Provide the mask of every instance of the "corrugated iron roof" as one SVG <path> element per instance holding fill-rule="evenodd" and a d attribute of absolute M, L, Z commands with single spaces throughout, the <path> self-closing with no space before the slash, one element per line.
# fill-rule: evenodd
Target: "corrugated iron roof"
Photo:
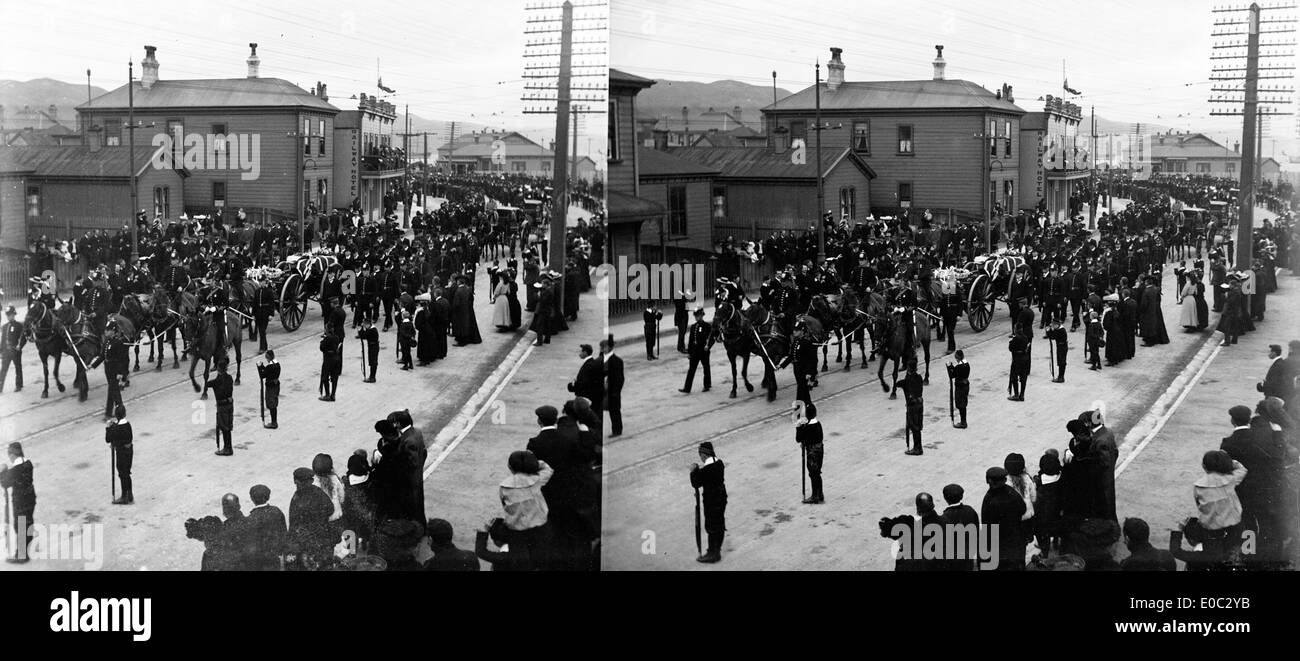
<path fill-rule="evenodd" d="M 669 153 L 672 157 L 714 170 L 722 177 L 764 179 L 799 179 L 816 180 L 817 172 L 811 158 L 805 164 L 793 164 L 790 152 L 776 153 L 763 148 L 735 147 L 691 147 L 670 149 Z M 838 150 L 824 149 L 821 160 L 823 176 L 829 175 L 830 171 L 845 158 L 855 158 L 847 147 Z M 860 164 L 870 177 L 876 176 L 869 166 L 858 158 Z"/>
<path fill-rule="evenodd" d="M 835 91 L 829 91 L 822 83 L 821 106 L 823 111 L 849 110 L 901 110 L 958 109 L 991 110 L 1020 114 L 1026 112 L 1016 105 L 998 97 L 992 92 L 972 82 L 960 80 L 916 80 L 902 81 L 844 82 Z M 815 91 L 813 85 L 765 107 L 765 111 L 813 110 L 815 106 Z"/>
<path fill-rule="evenodd" d="M 719 172 L 716 168 L 704 167 L 697 163 L 674 156 L 659 150 L 638 146 L 637 153 L 639 176 L 676 176 L 699 175 L 715 175 Z"/>
<path fill-rule="evenodd" d="M 327 112 L 338 113 L 340 109 L 287 81 L 274 78 L 237 78 L 231 79 L 177 80 L 159 80 L 146 90 L 139 81 L 134 82 L 134 105 L 137 110 L 160 108 L 255 107 L 300 107 Z M 126 109 L 129 104 L 127 86 L 122 86 L 78 106 L 78 110 Z"/>
<path fill-rule="evenodd" d="M 129 177 L 128 166 L 129 147 L 106 147 L 93 152 L 86 146 L 66 146 L 11 147 L 0 149 L 0 173 L 30 173 L 45 177 Z M 137 176 L 149 167 L 154 148 L 147 145 L 140 145 L 135 147 L 135 161 L 138 165 Z"/>

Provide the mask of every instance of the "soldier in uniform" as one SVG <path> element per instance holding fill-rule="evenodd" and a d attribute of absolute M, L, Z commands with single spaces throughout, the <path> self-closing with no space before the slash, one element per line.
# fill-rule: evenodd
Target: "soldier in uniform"
<path fill-rule="evenodd" d="M 1085 298 L 1090 291 L 1089 272 L 1080 268 L 1080 263 L 1076 261 L 1071 263 L 1070 270 L 1066 277 L 1066 288 L 1070 306 L 1072 319 L 1070 331 L 1074 333 L 1081 324 L 1080 312 Z"/>
<path fill-rule="evenodd" d="M 647 360 L 656 360 L 657 358 L 654 353 L 654 349 L 657 336 L 658 323 L 662 318 L 663 314 L 650 303 L 643 312 L 644 336 L 647 354 Z"/>
<path fill-rule="evenodd" d="M 805 455 L 809 479 L 812 484 L 812 495 L 803 500 L 803 504 L 821 504 L 825 502 L 821 472 L 824 458 L 824 437 L 822 425 L 817 418 L 817 409 L 815 405 L 807 401 L 803 414 L 796 421 L 796 442 L 800 444 Z"/>
<path fill-rule="evenodd" d="M 118 331 L 115 324 L 109 324 L 104 335 L 104 340 L 100 355 L 93 360 L 88 367 L 92 369 L 103 363 L 104 367 L 105 379 L 108 386 L 104 418 L 112 418 L 117 406 L 122 404 L 121 393 L 124 378 L 128 371 L 129 358 L 127 344 L 125 340 Z"/>
<path fill-rule="evenodd" d="M 674 313 L 674 324 L 678 331 L 678 344 L 677 349 L 679 353 L 687 353 L 686 344 L 686 337 L 687 331 L 690 325 L 687 309 L 688 301 L 693 298 L 693 293 L 689 291 L 679 291 L 674 301 L 675 312 Z"/>
<path fill-rule="evenodd" d="M 708 540 L 706 553 L 698 557 L 697 561 L 703 563 L 717 563 L 720 559 L 720 552 L 725 533 L 725 513 L 727 501 L 727 494 L 725 484 L 725 468 L 723 462 L 717 458 L 711 442 L 702 442 L 698 450 L 701 463 L 693 466 L 690 475 L 691 487 L 703 490 L 703 503 L 704 525 Z"/>
<path fill-rule="evenodd" d="M 1056 365 L 1056 377 L 1051 380 L 1055 383 L 1063 383 L 1065 379 L 1066 359 L 1068 348 L 1068 335 L 1062 326 L 1062 319 L 1052 319 L 1051 327 L 1043 337 L 1054 344 L 1054 358 Z"/>
<path fill-rule="evenodd" d="M 364 317 L 361 322 L 361 327 L 356 336 L 365 343 L 365 358 L 369 369 L 367 378 L 362 380 L 366 383 L 374 383 L 376 374 L 379 348 L 379 338 L 378 331 L 374 328 L 372 320 Z"/>
<path fill-rule="evenodd" d="M 27 341 L 25 325 L 16 321 L 16 309 L 11 305 L 5 311 L 5 323 L 0 328 L 0 392 L 2 392 L 11 363 L 15 370 L 15 392 L 21 391 L 23 387 L 22 358 L 21 353 Z"/>
<path fill-rule="evenodd" d="M 111 419 L 105 433 L 105 441 L 109 444 L 113 453 L 118 477 L 122 488 L 122 495 L 111 503 L 117 505 L 126 505 L 133 504 L 133 494 L 131 472 L 133 461 L 133 433 L 131 424 L 126 418 L 126 408 L 119 404 L 115 408 Z"/>
<path fill-rule="evenodd" d="M 252 309 L 254 320 L 254 333 L 258 342 L 258 353 L 267 353 L 267 329 L 271 315 L 275 312 L 277 306 L 275 293 L 268 281 L 263 280 L 258 288 Z"/>
<path fill-rule="evenodd" d="M 1024 401 L 1024 393 L 1030 368 L 1030 356 L 1029 343 L 1023 327 L 1017 327 L 1009 343 L 1008 350 L 1011 355 L 1010 376 L 1010 387 L 1011 393 L 1007 398 L 1011 401 Z"/>
<path fill-rule="evenodd" d="M 1060 275 L 1057 265 L 1053 263 L 1048 266 L 1047 275 L 1042 281 L 1040 299 L 1044 305 L 1042 318 L 1040 322 L 1040 329 L 1044 328 L 1053 321 L 1064 319 L 1065 313 L 1066 296 L 1068 292 L 1066 279 Z"/>
<path fill-rule="evenodd" d="M 218 374 L 210 379 L 205 385 L 205 389 L 212 389 L 217 405 L 217 417 L 216 426 L 219 437 L 225 444 L 214 453 L 219 456 L 233 456 L 232 442 L 233 418 L 233 378 L 227 373 L 228 359 L 224 354 L 218 359 L 217 366 Z"/>
<path fill-rule="evenodd" d="M 730 303 L 738 310 L 741 308 L 744 300 L 744 293 L 740 286 L 736 283 L 725 277 L 721 277 L 717 279 L 720 297 L 724 301 Z"/>
<path fill-rule="evenodd" d="M 383 331 L 387 332 L 394 323 L 393 314 L 394 303 L 401 292 L 402 284 L 402 273 L 390 259 L 380 276 L 380 297 L 383 305 L 385 317 Z"/>
<path fill-rule="evenodd" d="M 971 368 L 970 364 L 965 361 L 963 351 L 958 349 L 955 353 L 956 362 L 947 365 L 949 376 L 953 381 L 953 404 L 959 415 L 959 421 L 954 423 L 955 428 L 963 429 L 967 428 L 967 409 L 970 386 L 969 379 Z"/>
<path fill-rule="evenodd" d="M 325 307 L 324 320 L 324 332 L 340 338 L 344 336 L 344 326 L 346 323 L 346 312 L 342 309 L 341 300 L 338 296 L 327 299 L 329 304 Z"/>
<path fill-rule="evenodd" d="M 703 374 L 703 392 L 708 392 L 711 387 L 711 381 L 709 359 L 709 353 L 714 343 L 712 325 L 704 320 L 704 310 L 701 306 L 694 310 L 695 323 L 689 327 L 689 337 L 687 341 L 689 364 L 684 387 L 679 392 L 690 394 L 697 367 L 702 366 Z"/>
<path fill-rule="evenodd" d="M 902 383 L 906 404 L 906 439 L 912 442 L 911 447 L 904 453 L 908 455 L 918 456 L 923 454 L 922 443 L 922 434 L 924 407 L 923 398 L 923 380 L 917 371 L 917 364 L 915 360 L 909 360 L 907 364 L 907 373 Z"/>
<path fill-rule="evenodd" d="M 278 406 L 280 387 L 281 365 L 276 361 L 274 351 L 269 350 L 265 352 L 266 362 L 257 364 L 258 373 L 264 384 L 264 404 L 270 415 L 270 422 L 263 425 L 268 429 L 278 429 Z"/>
<path fill-rule="evenodd" d="M 334 402 L 338 379 L 341 372 L 342 350 L 342 337 L 331 332 L 324 333 L 318 348 L 322 354 L 322 363 L 320 380 L 323 393 L 318 399 L 321 401 Z"/>
<path fill-rule="evenodd" d="M 1019 319 L 1021 308 L 1027 306 L 1028 300 L 1032 294 L 1032 286 L 1028 279 L 1028 266 L 1022 264 L 1017 268 L 1012 277 L 1012 281 L 1008 288 L 1008 304 L 1010 316 L 1014 323 Z"/>
<path fill-rule="evenodd" d="M 372 276 L 369 265 L 363 265 L 356 281 L 356 301 L 352 327 L 356 328 L 360 325 L 362 320 L 373 320 L 377 317 L 376 309 L 379 293 L 379 282 L 377 278 Z"/>
<path fill-rule="evenodd" d="M 942 306 L 940 310 L 942 319 L 943 332 L 947 340 L 947 346 L 945 354 L 951 354 L 956 351 L 955 330 L 958 318 L 962 314 L 963 306 L 957 287 L 956 276 L 950 273 L 941 281 L 942 293 Z"/>

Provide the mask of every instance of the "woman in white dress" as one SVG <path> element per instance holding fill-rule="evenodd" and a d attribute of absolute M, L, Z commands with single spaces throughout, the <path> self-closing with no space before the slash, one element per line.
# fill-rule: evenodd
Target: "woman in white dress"
<path fill-rule="evenodd" d="M 501 278 L 493 292 L 491 299 L 494 307 L 492 323 L 497 327 L 498 331 L 506 331 L 510 329 L 511 325 L 511 320 L 509 298 L 510 287 L 508 282 L 505 278 Z"/>
<path fill-rule="evenodd" d="M 1180 325 L 1188 332 L 1197 330 L 1199 324 L 1198 319 L 1197 301 L 1196 297 L 1197 291 L 1197 282 L 1195 278 L 1189 276 L 1185 281 L 1182 289 L 1179 293 L 1180 315 Z"/>

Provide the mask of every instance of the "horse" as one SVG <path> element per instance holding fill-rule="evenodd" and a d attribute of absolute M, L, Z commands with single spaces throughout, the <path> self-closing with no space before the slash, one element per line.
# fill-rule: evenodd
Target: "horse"
<path fill-rule="evenodd" d="M 913 315 L 895 311 L 877 322 L 881 326 L 878 330 L 883 341 L 878 350 L 881 360 L 878 369 L 878 379 L 884 392 L 890 392 L 890 399 L 896 399 L 899 366 L 915 359 L 915 342 L 911 323 Z M 882 379 L 886 360 L 893 360 L 892 390 Z"/>
<path fill-rule="evenodd" d="M 783 332 L 775 317 L 760 304 L 753 304 L 744 311 L 752 330 L 752 334 L 756 340 L 754 348 L 762 354 L 764 366 L 764 376 L 760 385 L 766 388 L 768 402 L 775 401 L 777 388 L 776 377 L 776 366 L 782 362 L 790 350 L 790 336 Z"/>
<path fill-rule="evenodd" d="M 63 340 L 60 347 L 61 352 L 73 356 L 76 368 L 73 386 L 78 389 L 79 401 L 86 401 L 89 389 L 87 376 L 88 364 L 100 354 L 101 338 L 92 331 L 90 318 L 84 313 L 70 305 L 64 305 L 54 312 L 54 333 L 62 336 Z M 62 383 L 58 383 L 58 360 L 56 356 L 55 374 L 59 390 L 63 391 Z M 44 368 L 44 356 L 42 358 Z"/>
<path fill-rule="evenodd" d="M 837 363 L 845 362 L 844 371 L 850 371 L 852 366 L 852 343 L 856 340 L 863 358 L 862 366 L 866 367 L 867 353 L 865 348 L 863 328 L 865 324 L 865 320 L 859 309 L 856 298 L 848 294 L 842 294 L 833 300 L 830 296 L 820 294 L 812 297 L 806 314 L 821 323 L 828 333 L 834 333 L 837 339 Z M 821 372 L 828 372 L 828 344 L 823 344 Z M 847 362 L 845 359 L 847 344 Z"/>
<path fill-rule="evenodd" d="M 754 391 L 753 385 L 748 381 L 747 370 L 751 354 L 761 356 L 761 352 L 756 343 L 758 338 L 749 319 L 730 302 L 720 299 L 714 318 L 714 337 L 721 337 L 730 364 L 732 377 L 731 382 L 732 386 L 729 398 L 736 398 L 738 385 L 736 364 L 737 356 L 742 359 L 740 374 L 748 393 Z"/>
<path fill-rule="evenodd" d="M 58 374 L 62 356 L 65 352 L 66 340 L 62 332 L 62 328 L 54 311 L 41 301 L 35 301 L 29 306 L 25 323 L 25 333 L 36 344 L 44 373 L 44 387 L 41 398 L 48 398 L 50 372 L 47 359 L 54 357 L 54 377 L 58 392 L 65 392 L 66 388 L 60 381 Z"/>
<path fill-rule="evenodd" d="M 177 319 L 175 313 L 171 311 L 169 298 L 163 287 L 155 287 L 151 294 L 135 294 L 125 296 L 119 308 L 119 315 L 129 320 L 142 335 L 147 334 L 149 338 L 149 354 L 146 362 L 154 362 L 155 350 L 158 356 L 155 371 L 161 371 L 165 353 L 165 342 L 170 341 L 174 359 L 174 369 L 180 366 L 175 343 Z M 134 348 L 135 361 L 133 371 L 139 371 L 139 357 L 140 349 L 138 343 Z"/>
<path fill-rule="evenodd" d="M 209 314 L 200 308 L 197 297 L 187 292 L 183 292 L 180 297 L 182 319 L 181 328 L 183 340 L 186 346 L 185 350 L 191 357 L 189 376 L 194 391 L 202 393 L 200 399 L 207 399 L 207 384 L 213 358 L 220 360 L 225 357 L 227 349 L 233 348 L 235 353 L 236 373 L 234 381 L 236 385 L 240 384 L 242 353 L 242 326 L 238 314 L 225 314 L 225 326 L 224 341 L 219 341 L 219 328 L 213 323 Z M 198 360 L 204 361 L 204 384 L 201 388 L 194 378 Z"/>

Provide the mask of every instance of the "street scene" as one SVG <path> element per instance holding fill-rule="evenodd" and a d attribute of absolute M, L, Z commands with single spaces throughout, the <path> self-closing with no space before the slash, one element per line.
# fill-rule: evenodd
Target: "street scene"
<path fill-rule="evenodd" d="M 869 23 L 844 6 L 806 23 L 757 18 L 717 49 L 703 35 L 728 18 L 724 8 L 624 1 L 611 13 L 611 146 L 609 243 L 614 256 L 645 265 L 670 265 L 651 294 L 610 300 L 610 330 L 627 361 L 623 435 L 606 439 L 602 552 L 604 570 L 1287 570 L 1296 567 L 1299 502 L 1296 379 L 1298 362 L 1295 199 L 1290 73 L 1278 88 L 1256 83 L 1257 50 L 1243 38 L 1252 16 L 1157 2 L 1122 9 L 1125 15 L 1160 17 L 1161 33 L 1106 22 L 1102 6 L 1066 34 L 1039 35 L 1032 27 L 1056 21 L 1046 3 L 1017 3 L 1014 21 L 990 23 L 976 5 L 951 3 L 891 10 L 890 20 Z M 1152 76 L 1115 44 L 1140 42 L 1164 54 L 1170 68 Z"/>
<path fill-rule="evenodd" d="M 0 480 L 5 496 L 4 571 L 594 570 L 598 569 L 606 307 L 596 290 L 605 237 L 602 145 L 604 60 L 571 51 L 572 31 L 604 25 L 606 11 L 505 3 L 491 16 L 465 5 L 439 12 L 458 34 L 432 43 L 421 35 L 435 23 L 416 19 L 394 34 L 349 5 L 318 8 L 310 16 L 244 3 L 212 11 L 199 3 L 180 3 L 167 18 L 143 14 L 126 29 L 95 35 L 53 57 L 38 47 L 0 64 L 1 278 L 4 323 L 0 330 Z M 62 8 L 29 26 L 32 44 L 56 29 L 85 33 L 96 19 L 121 22 L 122 11 Z M 190 32 L 175 29 L 177 13 L 197 19 Z"/>

